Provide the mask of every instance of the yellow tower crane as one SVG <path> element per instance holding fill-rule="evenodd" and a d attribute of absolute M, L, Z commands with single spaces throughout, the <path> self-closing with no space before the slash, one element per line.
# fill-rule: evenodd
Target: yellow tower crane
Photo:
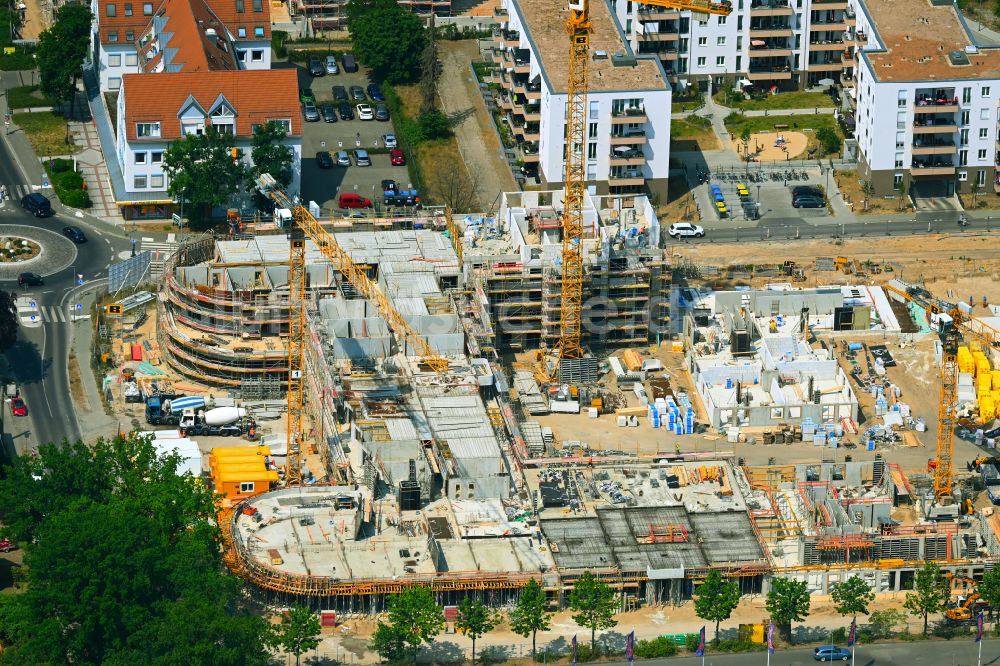
<path fill-rule="evenodd" d="M 558 349 L 560 358 L 575 359 L 583 357 L 581 338 L 582 318 L 583 266 L 582 246 L 583 238 L 583 205 L 585 194 L 586 167 L 584 149 L 586 144 L 587 116 L 588 61 L 591 25 L 588 0 L 570 0 L 566 26 L 570 39 L 567 93 L 567 131 L 565 149 L 562 272 L 562 293 Z M 731 2 L 711 2 L 707 0 L 647 0 L 643 4 L 681 10 L 689 10 L 697 14 L 729 15 L 732 10 Z"/>
<path fill-rule="evenodd" d="M 392 331 L 421 357 L 421 362 L 435 372 L 444 373 L 449 369 L 448 360 L 434 352 L 427 341 L 414 329 L 392 305 L 387 297 L 361 267 L 356 264 L 334 238 L 306 208 L 283 192 L 270 174 L 263 174 L 254 181 L 258 190 L 273 200 L 279 207 L 290 210 L 294 221 L 290 239 L 288 369 L 288 410 L 286 483 L 291 486 L 301 484 L 301 445 L 303 437 L 303 364 L 305 337 L 305 247 L 307 236 L 352 286 L 365 298 L 375 306 Z"/>

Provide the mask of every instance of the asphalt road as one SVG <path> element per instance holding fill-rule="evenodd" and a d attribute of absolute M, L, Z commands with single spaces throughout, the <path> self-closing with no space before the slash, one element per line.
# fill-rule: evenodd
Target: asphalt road
<path fill-rule="evenodd" d="M 857 646 L 853 666 L 977 666 L 977 644 L 971 639 L 946 641 L 921 641 Z M 770 656 L 770 663 L 766 652 L 732 655 L 717 655 L 707 654 L 704 661 L 705 666 L 766 666 L 802 666 L 819 663 L 814 660 L 812 647 L 802 649 L 779 650 Z M 636 661 L 643 666 L 701 666 L 703 659 L 696 657 L 677 658 Z M 1000 663 L 1000 641 L 986 640 L 983 645 L 981 666 L 995 666 Z"/>
<path fill-rule="evenodd" d="M 68 359 L 73 326 L 91 325 L 88 321 L 70 323 L 69 311 L 74 295 L 91 286 L 104 275 L 115 254 L 129 248 L 127 239 L 110 235 L 89 225 L 85 221 L 61 212 L 50 218 L 38 219 L 23 210 L 14 196 L 0 208 L 0 223 L 42 228 L 61 232 L 62 227 L 69 224 L 81 227 L 90 241 L 77 247 L 77 257 L 70 266 L 48 275 L 45 269 L 31 268 L 45 277 L 44 286 L 21 289 L 15 280 L 0 280 L 0 288 L 14 292 L 19 296 L 29 294 L 50 317 L 42 317 L 42 325 L 34 328 L 20 327 L 18 342 L 5 352 L 4 378 L 17 383 L 30 412 L 27 418 L 12 418 L 7 409 L 6 430 L 12 435 L 15 449 L 20 454 L 39 444 L 80 438 L 80 428 L 73 408 L 69 382 Z M 8 193 L 16 192 L 16 185 L 24 185 L 25 181 L 5 143 L 0 140 L 0 182 L 7 186 Z M 80 287 L 77 280 L 77 274 L 82 274 L 85 285 Z M 65 314 L 62 318 L 50 316 L 58 310 Z M 84 364 L 90 359 L 80 359 Z"/>

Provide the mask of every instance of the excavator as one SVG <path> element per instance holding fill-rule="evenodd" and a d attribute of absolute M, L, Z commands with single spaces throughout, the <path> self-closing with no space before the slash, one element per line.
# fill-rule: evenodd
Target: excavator
<path fill-rule="evenodd" d="M 970 622 L 976 618 L 979 612 L 989 610 L 988 605 L 978 592 L 977 583 L 974 579 L 956 575 L 949 572 L 944 575 L 948 583 L 950 592 L 954 592 L 956 587 L 960 587 L 959 594 L 956 601 L 945 611 L 945 616 L 948 621 L 954 623 Z"/>

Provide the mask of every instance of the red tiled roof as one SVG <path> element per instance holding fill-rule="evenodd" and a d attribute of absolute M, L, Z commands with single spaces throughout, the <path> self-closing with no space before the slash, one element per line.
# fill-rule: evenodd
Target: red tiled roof
<path fill-rule="evenodd" d="M 158 140 L 173 140 L 181 137 L 180 111 L 190 96 L 195 98 L 207 114 L 222 94 L 236 110 L 237 136 L 250 137 L 253 124 L 262 124 L 270 120 L 288 119 L 291 123 L 291 136 L 302 136 L 302 119 L 298 96 L 297 70 L 291 69 L 269 70 L 210 71 L 198 72 L 127 74 L 122 77 L 122 95 L 124 93 L 126 133 L 128 141 L 136 140 L 136 123 L 160 122 L 161 134 Z"/>
<path fill-rule="evenodd" d="M 145 73 L 155 71 L 160 61 L 170 52 L 169 64 L 178 67 L 185 72 L 216 70 L 238 70 L 239 66 L 235 56 L 235 49 L 229 41 L 222 23 L 202 0 L 165 0 L 158 13 L 162 13 L 167 21 L 158 34 L 156 40 L 148 42 L 139 47 L 140 62 Z M 143 31 L 144 35 L 151 32 L 152 23 Z M 207 36 L 210 30 L 215 32 L 213 37 Z"/>
<path fill-rule="evenodd" d="M 98 0 L 98 20 L 101 43 L 127 43 L 126 31 L 134 31 L 136 39 L 147 28 L 152 19 L 170 0 Z M 255 39 L 255 27 L 262 27 L 264 31 L 264 39 L 270 39 L 270 0 L 261 0 L 259 13 L 254 11 L 254 0 L 243 0 L 243 12 L 238 12 L 237 0 L 204 0 L 210 9 L 234 36 L 239 37 L 239 27 L 245 28 L 246 35 L 243 39 Z M 115 16 L 107 16 L 108 5 L 114 6 Z M 117 32 L 117 42 L 111 42 L 108 35 L 112 32 Z M 144 13 L 144 7 L 147 3 L 153 7 L 151 13 Z M 132 16 L 126 16 L 126 4 L 132 8 Z M 200 4 L 197 0 L 191 0 Z"/>
<path fill-rule="evenodd" d="M 246 27 L 246 39 L 254 38 L 254 27 L 264 27 L 264 39 L 270 40 L 271 36 L 270 15 L 270 0 L 261 0 L 260 6 L 261 12 L 254 11 L 254 0 L 244 0 L 242 12 L 238 12 L 237 0 L 206 0 L 210 8 L 229 29 L 233 35 L 238 37 L 238 27 Z"/>

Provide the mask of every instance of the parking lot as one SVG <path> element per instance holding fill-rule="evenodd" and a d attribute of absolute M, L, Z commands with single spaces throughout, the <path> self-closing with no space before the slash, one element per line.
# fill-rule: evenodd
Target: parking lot
<path fill-rule="evenodd" d="M 395 132 L 393 121 L 361 121 L 355 112 L 354 120 L 341 120 L 338 115 L 337 122 L 329 123 L 323 121 L 303 123 L 301 196 L 304 202 L 314 201 L 321 206 L 324 215 L 343 214 L 336 207 L 337 196 L 343 192 L 354 192 L 381 204 L 381 180 L 394 179 L 405 190 L 410 186 L 407 166 L 391 166 L 388 154 L 371 154 L 371 167 L 353 166 L 353 152 L 357 147 L 367 150 L 384 149 L 382 135 Z M 358 72 L 346 73 L 340 66 L 340 73 L 314 77 L 308 73 L 308 62 L 297 66 L 300 89 L 311 88 L 318 108 L 333 101 L 332 86 L 339 85 L 349 89 L 353 84 L 366 88 L 371 83 L 363 66 Z M 320 170 L 315 159 L 316 152 L 329 151 L 335 160 L 337 150 L 346 150 L 352 155 L 352 167 L 335 166 Z M 374 107 L 376 103 L 369 98 L 366 103 Z M 353 108 L 361 102 L 349 101 Z"/>

